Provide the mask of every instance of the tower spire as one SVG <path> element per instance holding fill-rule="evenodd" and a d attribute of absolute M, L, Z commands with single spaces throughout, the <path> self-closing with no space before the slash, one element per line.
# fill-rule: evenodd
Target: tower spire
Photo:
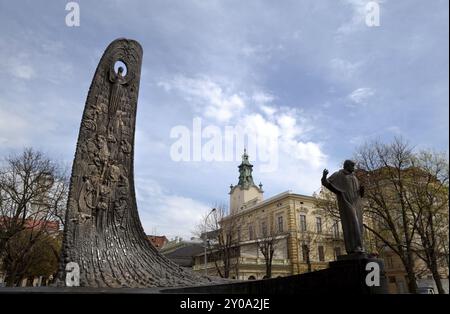
<path fill-rule="evenodd" d="M 236 186 L 231 185 L 229 194 L 230 196 L 230 214 L 238 213 L 237 212 L 255 204 L 263 200 L 263 195 L 262 184 L 259 185 L 259 187 L 254 183 L 252 175 L 253 165 L 250 163 L 248 154 L 245 148 L 242 157 L 242 163 L 238 166 L 239 170 L 239 182 Z"/>
<path fill-rule="evenodd" d="M 239 170 L 239 180 L 238 185 L 242 187 L 246 188 L 254 184 L 252 176 L 253 166 L 249 161 L 249 157 L 245 148 L 244 149 L 244 153 L 242 156 L 242 160 L 241 165 L 238 166 Z"/>

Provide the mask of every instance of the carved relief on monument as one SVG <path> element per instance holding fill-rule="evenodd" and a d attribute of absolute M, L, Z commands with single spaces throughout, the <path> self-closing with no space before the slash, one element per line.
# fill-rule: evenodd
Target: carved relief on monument
<path fill-rule="evenodd" d="M 136 112 L 142 57 L 142 49 L 136 41 L 121 39 L 111 43 L 101 59 L 90 87 L 81 124 L 75 157 L 73 164 L 64 235 L 64 242 L 58 282 L 64 286 L 65 263 L 74 262 L 80 265 L 80 282 L 81 286 L 100 287 L 143 287 L 185 285 L 211 282 L 208 278 L 198 276 L 174 264 L 158 253 L 147 239 L 139 219 L 134 191 L 133 170 L 133 152 Z M 122 61 L 126 68 L 114 70 L 117 61 Z"/>

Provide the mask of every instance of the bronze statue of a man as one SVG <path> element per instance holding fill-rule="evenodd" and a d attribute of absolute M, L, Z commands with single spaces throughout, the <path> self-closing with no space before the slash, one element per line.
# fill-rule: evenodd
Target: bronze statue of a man
<path fill-rule="evenodd" d="M 340 217 L 343 229 L 345 246 L 347 254 L 358 253 L 363 253 L 363 223 L 361 203 L 361 199 L 364 194 L 364 187 L 359 185 L 358 180 L 354 174 L 355 166 L 355 162 L 347 159 L 344 163 L 343 168 L 333 174 L 327 179 L 328 172 L 327 168 L 323 170 L 322 185 L 331 191 L 336 194 L 339 210 Z"/>

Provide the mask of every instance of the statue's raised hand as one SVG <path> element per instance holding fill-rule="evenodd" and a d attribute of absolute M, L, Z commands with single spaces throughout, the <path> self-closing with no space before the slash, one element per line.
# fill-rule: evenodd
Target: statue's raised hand
<path fill-rule="evenodd" d="M 329 172 L 327 169 L 324 169 L 323 172 L 323 177 L 325 177 L 326 178 Z"/>

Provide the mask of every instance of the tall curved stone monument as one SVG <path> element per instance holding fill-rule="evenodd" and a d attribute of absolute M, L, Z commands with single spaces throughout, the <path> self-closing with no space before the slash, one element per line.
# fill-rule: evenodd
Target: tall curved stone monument
<path fill-rule="evenodd" d="M 135 126 L 137 103 L 143 51 L 139 43 L 133 40 L 117 39 L 110 44 L 103 55 L 97 68 L 89 90 L 81 123 L 71 178 L 65 225 L 62 255 L 58 277 L 58 285 L 65 285 L 67 264 L 79 266 L 79 285 L 87 287 L 168 287 L 207 283 L 210 279 L 198 276 L 169 261 L 154 248 L 147 239 L 138 216 L 135 194 L 133 166 Z M 126 66 L 114 68 L 118 61 Z"/>

